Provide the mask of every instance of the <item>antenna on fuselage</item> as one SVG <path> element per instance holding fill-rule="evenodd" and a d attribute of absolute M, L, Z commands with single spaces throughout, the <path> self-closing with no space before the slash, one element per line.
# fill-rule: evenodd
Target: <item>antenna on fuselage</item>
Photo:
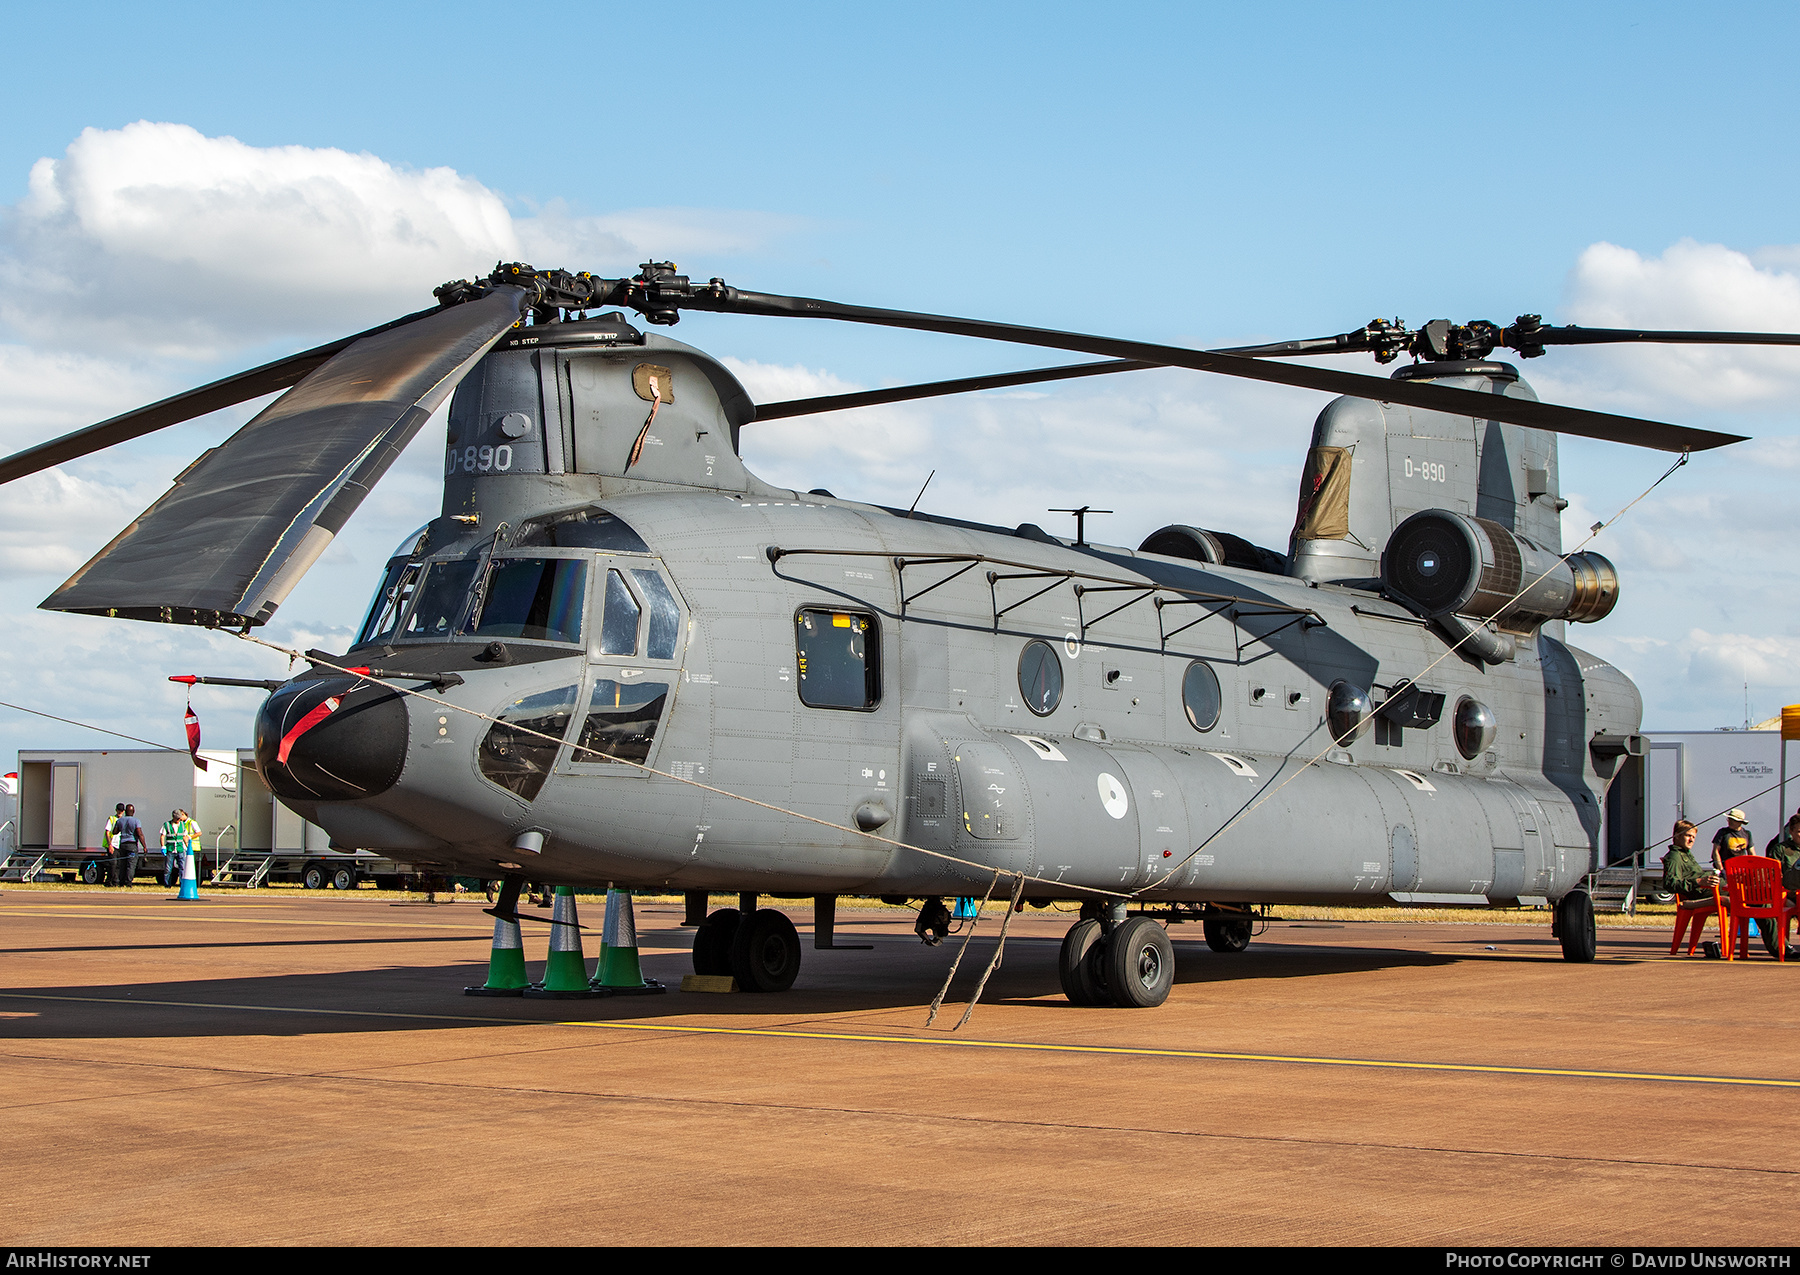
<path fill-rule="evenodd" d="M 930 482 L 935 475 L 935 467 L 929 474 L 912 503 L 909 507 L 906 516 L 910 519 Z"/>
<path fill-rule="evenodd" d="M 1051 509 L 1047 512 L 1068 512 L 1075 516 L 1077 523 L 1077 538 L 1074 544 L 1078 547 L 1085 547 L 1085 518 L 1089 513 L 1100 514 L 1110 514 L 1116 511 L 1094 509 L 1088 505 L 1073 509 Z"/>

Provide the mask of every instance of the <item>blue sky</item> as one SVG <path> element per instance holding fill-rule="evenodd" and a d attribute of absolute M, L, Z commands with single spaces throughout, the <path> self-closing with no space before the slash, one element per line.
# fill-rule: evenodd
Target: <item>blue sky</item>
<path fill-rule="evenodd" d="M 418 174 L 448 168 L 510 216 L 526 241 L 590 254 L 539 263 L 611 271 L 653 254 L 748 287 L 1196 344 L 1321 334 L 1385 316 L 1601 321 L 1800 329 L 1793 6 L 1516 5 L 1463 20 L 1345 5 L 537 5 L 523 10 L 470 5 L 44 6 L 8 14 L 15 56 L 0 91 L 0 441 L 6 451 L 231 369 L 419 306 L 442 276 L 484 271 L 492 258 L 400 268 L 390 250 L 300 253 L 273 285 L 257 260 L 291 245 L 313 208 L 295 177 L 292 227 L 279 201 L 261 203 L 248 231 L 144 264 L 195 227 L 192 217 L 122 240 L 91 229 L 77 188 L 62 191 L 79 216 L 48 220 L 30 200 L 32 166 L 50 158 L 70 182 L 84 129 L 123 140 L 79 171 L 106 177 L 139 145 L 147 181 L 182 159 L 173 134 L 118 134 L 141 119 L 235 140 L 285 173 L 301 151 L 366 153 L 388 169 L 359 198 L 422 201 Z M 944 512 L 1022 519 L 1071 502 L 1115 506 L 1115 538 L 1132 543 L 1162 521 L 1200 522 L 1281 543 L 1317 396 L 1162 373 L 948 407 L 868 414 L 752 438 L 746 454 L 771 479 L 891 502 L 951 455 L 965 478 L 934 481 L 931 501 Z M 1749 432 L 1757 444 L 1698 459 L 1598 548 L 1621 564 L 1626 596 L 1614 618 L 1571 635 L 1639 677 L 1651 725 L 1703 727 L 1741 721 L 1744 676 L 1758 717 L 1800 697 L 1800 630 L 1788 608 L 1800 364 L 1786 356 L 1673 361 L 1568 351 L 1525 367 L 1546 398 Z M 242 414 L 194 424 L 67 468 L 68 486 L 0 508 L 0 561 L 15 649 L 0 697 L 173 740 L 179 713 L 161 677 L 203 659 L 212 670 L 272 672 L 268 657 L 183 634 L 34 612 L 39 599 Z M 675 334 L 736 360 L 762 398 L 1062 361 L 945 337 L 694 315 Z M 288 604 L 277 624 L 327 643 L 355 620 L 381 555 L 433 510 L 429 439 Z M 1635 496 L 1663 466 L 1661 456 L 1579 441 L 1564 446 L 1565 489 L 1583 526 Z M 0 749 L 94 741 L 0 715 Z M 220 698 L 205 705 L 210 743 L 248 738 L 246 706 Z M 213 145 L 212 202 L 237 198 L 232 157 Z"/>

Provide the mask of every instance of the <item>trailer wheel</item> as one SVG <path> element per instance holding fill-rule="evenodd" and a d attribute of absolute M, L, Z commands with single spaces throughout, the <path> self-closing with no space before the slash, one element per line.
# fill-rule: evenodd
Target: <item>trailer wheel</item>
<path fill-rule="evenodd" d="M 316 863 L 309 863 L 304 866 L 301 876 L 301 881 L 304 888 L 310 890 L 319 890 L 325 888 L 328 880 L 326 871 L 323 865 Z"/>
<path fill-rule="evenodd" d="M 103 881 L 103 872 L 100 863 L 96 861 L 90 860 L 83 863 L 79 871 L 79 876 L 82 883 L 95 886 Z"/>
<path fill-rule="evenodd" d="M 353 868 L 346 866 L 340 866 L 331 874 L 331 887 L 336 890 L 345 891 L 357 889 L 357 877 Z"/>

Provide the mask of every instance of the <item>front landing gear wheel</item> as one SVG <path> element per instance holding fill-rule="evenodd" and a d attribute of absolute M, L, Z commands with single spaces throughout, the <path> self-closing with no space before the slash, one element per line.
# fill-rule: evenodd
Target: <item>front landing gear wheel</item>
<path fill-rule="evenodd" d="M 741 915 L 736 908 L 724 908 L 714 912 L 700 923 L 696 930 L 693 943 L 693 963 L 695 973 L 701 975 L 730 976 L 732 972 L 730 953 Z"/>
<path fill-rule="evenodd" d="M 1077 922 L 1067 933 L 1061 947 L 1058 969 L 1062 989 L 1070 1003 L 1081 1006 L 1097 1006 L 1111 1004 L 1101 960 L 1104 953 L 1101 922 L 1091 918 Z"/>
<path fill-rule="evenodd" d="M 1116 1007 L 1145 1008 L 1161 1005 L 1168 997 L 1174 979 L 1174 954 L 1172 944 L 1164 928 L 1148 917 L 1134 917 L 1115 928 L 1107 941 L 1104 958 L 1111 998 Z"/>
<path fill-rule="evenodd" d="M 784 913 L 774 909 L 759 909 L 749 917 L 741 919 L 730 949 L 730 971 L 736 978 L 740 990 L 748 992 L 781 992 L 791 987 L 797 976 L 801 960 L 801 947 L 796 929 Z"/>
<path fill-rule="evenodd" d="M 1597 951 L 1597 930 L 1591 898 L 1585 891 L 1572 891 L 1557 903 L 1557 934 L 1560 939 L 1564 960 L 1574 962 L 1593 962 Z"/>
<path fill-rule="evenodd" d="M 1252 921 L 1247 918 L 1208 918 L 1203 920 L 1203 934 L 1209 948 L 1215 952 L 1224 953 L 1241 952 L 1249 946 L 1252 936 Z"/>

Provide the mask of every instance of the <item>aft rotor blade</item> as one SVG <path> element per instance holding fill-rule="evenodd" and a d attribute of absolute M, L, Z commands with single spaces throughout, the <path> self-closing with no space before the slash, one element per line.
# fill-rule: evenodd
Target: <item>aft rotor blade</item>
<path fill-rule="evenodd" d="M 1148 369 L 1160 365 L 1147 362 L 1119 360 L 1040 369 L 793 400 L 757 405 L 753 419 L 758 422 L 812 414 L 1052 381 Z"/>
<path fill-rule="evenodd" d="M 1534 329 L 1529 338 L 1541 345 L 1578 345 L 1628 343 L 1800 346 L 1800 334 L 1785 333 L 1652 330 L 1597 328 L 1574 326 L 1548 326 Z"/>
<path fill-rule="evenodd" d="M 0 484 L 250 399 L 294 386 L 336 354 L 360 340 L 436 313 L 431 309 L 256 367 L 72 432 L 0 460 Z"/>
<path fill-rule="evenodd" d="M 520 317 L 528 293 L 519 287 L 499 286 L 484 296 L 354 340 L 177 478 L 173 488 L 40 605 L 45 609 L 208 626 L 264 624 L 407 444 L 471 369 Z"/>
<path fill-rule="evenodd" d="M 1706 450 L 1741 441 L 1744 437 L 1667 423 L 1416 381 L 1404 381 L 1237 355 L 957 317 L 871 308 L 821 300 L 756 293 L 718 285 L 680 298 L 680 308 L 770 316 L 826 318 L 881 326 L 960 335 L 1045 348 L 1056 348 L 1122 360 L 1181 367 L 1416 408 L 1673 451 Z"/>

